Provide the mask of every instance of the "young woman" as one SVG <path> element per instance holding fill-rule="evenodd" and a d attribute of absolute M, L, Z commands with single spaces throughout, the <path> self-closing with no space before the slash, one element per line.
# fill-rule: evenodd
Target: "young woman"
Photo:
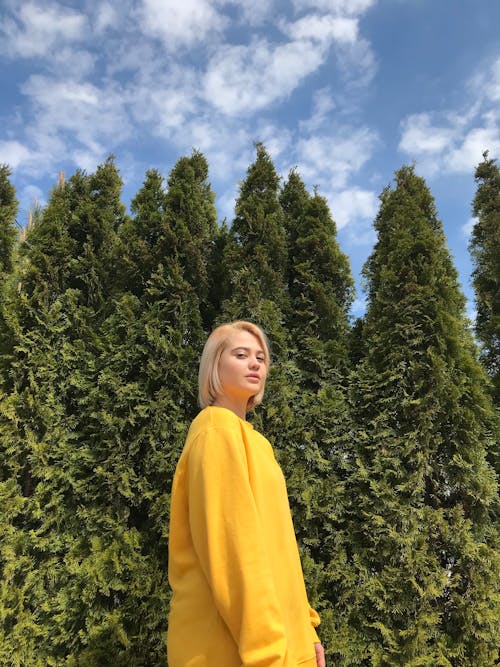
<path fill-rule="evenodd" d="M 173 480 L 169 542 L 169 579 L 173 592 L 170 610 L 167 642 L 169 667 L 325 667 L 324 652 L 314 628 L 319 624 L 319 617 L 308 603 L 284 479 L 269 442 L 246 421 L 247 412 L 261 402 L 270 361 L 267 339 L 261 329 L 252 323 L 239 321 L 216 328 L 207 340 L 201 359 L 199 374 L 199 398 L 202 409 L 191 425 Z"/>

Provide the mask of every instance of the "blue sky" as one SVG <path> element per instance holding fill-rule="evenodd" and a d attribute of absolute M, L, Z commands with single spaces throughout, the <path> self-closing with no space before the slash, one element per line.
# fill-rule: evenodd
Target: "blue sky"
<path fill-rule="evenodd" d="M 356 278 L 374 243 L 372 224 L 378 208 L 378 195 L 401 165 L 413 162 L 432 190 L 467 297 L 472 299 L 468 247 L 475 168 L 486 148 L 492 157 L 500 157 L 500 2 L 492 0 L 137 0 L 70 2 L 0 0 L 0 54 L 2 82 L 0 101 L 0 161 L 10 164 L 21 205 L 19 224 L 24 224 L 35 196 L 43 206 L 61 168 L 69 176 L 78 168 L 91 171 L 112 152 L 125 182 L 123 197 L 127 206 L 141 185 L 147 168 L 156 167 L 166 176 L 178 158 L 197 148 L 207 155 L 220 218 L 232 219 L 237 186 L 254 157 L 254 141 L 264 141 L 283 177 L 295 165 L 310 188 L 316 186 L 329 201 L 342 249 L 349 255 Z M 353 314 L 363 313 L 363 296 L 360 290 Z"/>

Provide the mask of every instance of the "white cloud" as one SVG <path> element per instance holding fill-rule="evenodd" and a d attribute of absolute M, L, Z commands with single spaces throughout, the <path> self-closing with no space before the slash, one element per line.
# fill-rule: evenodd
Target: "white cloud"
<path fill-rule="evenodd" d="M 492 155 L 500 154 L 500 128 L 491 115 L 477 116 L 472 118 L 472 123 L 466 115 L 448 114 L 439 121 L 437 114 L 423 113 L 408 117 L 403 123 L 403 133 L 399 146 L 400 150 L 418 162 L 423 173 L 429 176 L 439 173 L 470 173 L 482 159 L 483 152 L 488 149 Z"/>
<path fill-rule="evenodd" d="M 209 63 L 205 80 L 204 91 L 206 100 L 224 113 L 230 115 L 249 115 L 287 97 L 304 79 L 321 65 L 325 57 L 325 49 L 319 44 L 300 40 L 274 46 L 263 40 L 258 40 L 247 46 L 224 46 L 219 49 Z"/>
<path fill-rule="evenodd" d="M 434 126 L 431 113 L 420 113 L 411 115 L 402 122 L 403 132 L 399 145 L 400 150 L 411 155 L 433 154 L 443 151 L 451 145 L 458 129 L 453 124 L 450 126 Z"/>
<path fill-rule="evenodd" d="M 0 49 L 2 51 L 11 57 L 19 56 L 27 58 L 38 56 L 46 56 L 50 54 L 55 46 L 80 40 L 85 36 L 87 29 L 87 21 L 85 16 L 56 4 L 46 3 L 42 5 L 34 2 L 24 2 L 14 5 L 16 13 L 15 17 L 4 17 L 0 27 L 0 33 L 3 44 Z"/>
<path fill-rule="evenodd" d="M 500 99 L 500 57 L 497 57 L 490 65 L 486 67 L 486 73 L 483 69 L 472 78 L 470 86 L 473 93 L 483 96 L 488 100 L 494 102 L 498 102 Z"/>
<path fill-rule="evenodd" d="M 332 111 L 334 111 L 336 107 L 331 91 L 329 87 L 325 87 L 317 90 L 313 95 L 313 108 L 310 117 L 306 120 L 299 122 L 299 127 L 302 132 L 309 134 L 314 132 L 321 128 L 328 119 Z"/>
<path fill-rule="evenodd" d="M 177 145 L 187 151 L 193 146 L 200 149 L 207 157 L 210 167 L 210 172 L 212 176 L 225 182 L 228 174 L 243 174 L 254 157 L 251 134 L 247 127 L 238 123 L 231 123 L 217 122 L 217 117 L 208 116 L 200 121 L 195 118 L 185 127 L 185 131 L 179 132 L 175 139 Z"/>
<path fill-rule="evenodd" d="M 255 131 L 255 140 L 263 143 L 275 163 L 279 157 L 283 155 L 286 150 L 292 145 L 293 137 L 291 131 L 284 127 L 270 122 L 259 122 Z"/>
<path fill-rule="evenodd" d="M 87 172 L 93 172 L 105 156 L 105 149 L 103 146 L 96 144 L 93 150 L 77 149 L 72 151 L 72 160 L 77 168 L 84 170 Z"/>
<path fill-rule="evenodd" d="M 293 22 L 280 21 L 279 26 L 290 41 L 283 43 L 274 43 L 262 38 L 256 38 L 248 45 L 224 45 L 217 48 L 207 67 L 204 89 L 206 100 L 227 115 L 250 115 L 286 98 L 310 75 L 326 62 L 331 46 L 335 47 L 340 68 L 345 76 L 356 79 L 361 83 L 367 83 L 373 75 L 375 67 L 373 55 L 367 42 L 359 38 L 357 18 L 343 16 L 308 14 Z"/>
<path fill-rule="evenodd" d="M 358 39 L 351 43 L 347 42 L 336 45 L 336 55 L 339 66 L 345 80 L 358 87 L 363 87 L 368 85 L 374 77 L 377 65 L 375 57 L 368 41 L 364 39 Z"/>
<path fill-rule="evenodd" d="M 92 84 L 67 81 L 50 80 L 46 77 L 34 75 L 23 85 L 22 89 L 24 93 L 34 98 L 40 107 L 47 108 L 55 111 L 59 108 L 62 109 L 66 107 L 75 111 L 79 108 L 86 107 L 96 107 L 99 102 L 99 90 Z M 72 122 L 71 118 L 67 118 L 68 122 Z M 57 116 L 54 120 L 57 122 Z"/>
<path fill-rule="evenodd" d="M 146 32 L 157 37 L 161 38 L 168 50 L 173 50 L 181 46 L 187 46 L 198 45 L 206 39 L 208 35 L 222 31 L 228 23 L 227 18 L 217 11 L 216 7 L 208 0 L 143 0 L 140 12 L 143 27 Z"/>
<path fill-rule="evenodd" d="M 93 72 L 97 58 L 95 54 L 87 51 L 68 46 L 63 46 L 56 49 L 52 55 L 50 60 L 49 69 L 58 79 L 62 79 L 66 77 L 73 79 L 82 79 L 87 77 Z"/>
<path fill-rule="evenodd" d="M 35 158 L 33 151 L 18 141 L 14 140 L 8 140 L 4 141 L 0 141 L 0 163 L 7 163 L 12 169 L 16 169 L 21 165 L 28 163 Z"/>
<path fill-rule="evenodd" d="M 358 36 L 358 24 L 357 20 L 353 18 L 341 17 L 330 15 L 323 15 L 311 14 L 305 16 L 294 23 L 288 24 L 282 23 L 282 31 L 294 40 L 312 40 L 322 42 L 327 42 L 336 41 L 342 43 L 351 43 L 355 42 Z"/>
<path fill-rule="evenodd" d="M 297 12 L 308 9 L 317 9 L 333 13 L 347 15 L 358 15 L 363 13 L 368 9 L 375 4 L 377 0 L 293 0 L 293 4 Z"/>
<path fill-rule="evenodd" d="M 378 210 L 379 204 L 379 200 L 377 196 L 373 191 L 365 190 L 358 188 L 351 188 L 333 194 L 329 196 L 330 204 L 332 210 L 333 216 L 337 223 L 339 229 L 360 221 L 373 220 Z"/>
<path fill-rule="evenodd" d="M 346 127 L 330 135 L 317 135 L 300 139 L 297 144 L 297 156 L 299 160 L 299 170 L 307 181 L 319 184 L 325 191 L 329 191 L 344 188 L 350 177 L 361 169 L 371 156 L 377 140 L 376 135 L 367 128 L 352 128 Z"/>
<path fill-rule="evenodd" d="M 445 157 L 444 162 L 449 171 L 463 173 L 474 171 L 476 166 L 482 161 L 482 156 L 485 150 L 489 150 L 492 156 L 500 155 L 500 127 L 496 126 L 487 126 L 472 129 L 465 135 L 460 143 Z"/>
<path fill-rule="evenodd" d="M 474 226 L 477 222 L 478 219 L 474 217 L 470 217 L 468 221 L 462 225 L 462 232 L 464 237 L 469 238 L 472 233 Z"/>
<path fill-rule="evenodd" d="M 372 80 L 376 67 L 375 59 L 370 44 L 359 36 L 359 24 L 357 18 L 350 16 L 339 16 L 333 13 L 326 14 L 307 14 L 293 23 L 281 22 L 280 27 L 283 32 L 294 40 L 309 40 L 322 44 L 326 51 L 331 45 L 334 49 L 339 67 L 344 79 L 359 86 L 365 86 Z"/>
<path fill-rule="evenodd" d="M 93 23 L 94 30 L 98 33 L 103 32 L 117 23 L 118 15 L 117 9 L 113 5 L 108 2 L 103 2 L 97 7 L 97 11 Z"/>
<path fill-rule="evenodd" d="M 44 155 L 46 161 L 51 162 L 70 159 L 79 166 L 87 166 L 90 162 L 102 160 L 113 148 L 113 144 L 125 138 L 131 129 L 125 107 L 126 100 L 122 92 L 115 85 L 105 85 L 100 88 L 91 83 L 38 75 L 32 75 L 22 87 L 22 92 L 30 99 L 36 115 L 34 121 L 26 127 L 27 136 L 38 152 Z M 68 155 L 68 146 L 72 149 Z"/>
<path fill-rule="evenodd" d="M 196 92 L 200 90 L 201 82 L 198 74 L 187 68 L 171 66 L 165 74 L 155 71 L 142 73 L 128 92 L 128 98 L 130 102 L 132 115 L 142 124 L 148 123 L 153 134 L 167 138 L 185 130 L 185 124 L 189 118 L 199 112 L 199 97 Z"/>
<path fill-rule="evenodd" d="M 429 177 L 439 173 L 471 173 L 482 159 L 483 152 L 488 149 L 493 156 L 500 155 L 500 114 L 498 103 L 500 96 L 500 58 L 494 61 L 486 69 L 486 75 L 483 71 L 470 80 L 467 87 L 470 98 L 469 104 L 464 104 L 462 109 L 443 112 L 429 111 L 408 116 L 401 124 L 402 132 L 399 149 L 418 162 L 420 171 Z"/>
<path fill-rule="evenodd" d="M 250 2 L 247 0 L 219 0 L 221 5 L 226 4 L 236 6 L 240 10 L 242 22 L 247 26 L 256 26 L 262 23 L 271 16 L 275 5 L 275 0 L 254 0 Z"/>

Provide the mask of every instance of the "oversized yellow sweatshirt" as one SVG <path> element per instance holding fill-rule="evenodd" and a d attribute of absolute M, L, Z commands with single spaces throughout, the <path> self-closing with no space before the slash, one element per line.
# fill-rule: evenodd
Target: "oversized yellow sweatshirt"
<path fill-rule="evenodd" d="M 316 667 L 314 643 L 319 641 L 314 629 L 320 618 L 308 603 L 284 478 L 269 442 L 247 422 L 226 408 L 206 407 L 193 421 L 173 480 L 169 544 L 169 579 L 173 594 L 169 618 L 167 643 L 169 667 Z"/>

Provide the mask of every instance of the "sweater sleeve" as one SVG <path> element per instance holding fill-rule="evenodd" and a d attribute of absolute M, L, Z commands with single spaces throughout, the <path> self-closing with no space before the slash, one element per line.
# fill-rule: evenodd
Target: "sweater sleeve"
<path fill-rule="evenodd" d="M 313 643 L 321 643 L 319 638 L 315 629 L 320 623 L 320 618 L 317 612 L 313 608 L 309 606 L 309 615 L 311 623 L 311 627 L 313 640 Z"/>
<path fill-rule="evenodd" d="M 245 448 L 239 431 L 223 428 L 211 428 L 200 434 L 194 443 L 189 456 L 189 519 L 194 548 L 212 591 L 216 606 L 238 647 L 243 667 L 297 667 L 287 645 L 283 620 L 272 578 L 259 518 L 250 484 Z"/>

